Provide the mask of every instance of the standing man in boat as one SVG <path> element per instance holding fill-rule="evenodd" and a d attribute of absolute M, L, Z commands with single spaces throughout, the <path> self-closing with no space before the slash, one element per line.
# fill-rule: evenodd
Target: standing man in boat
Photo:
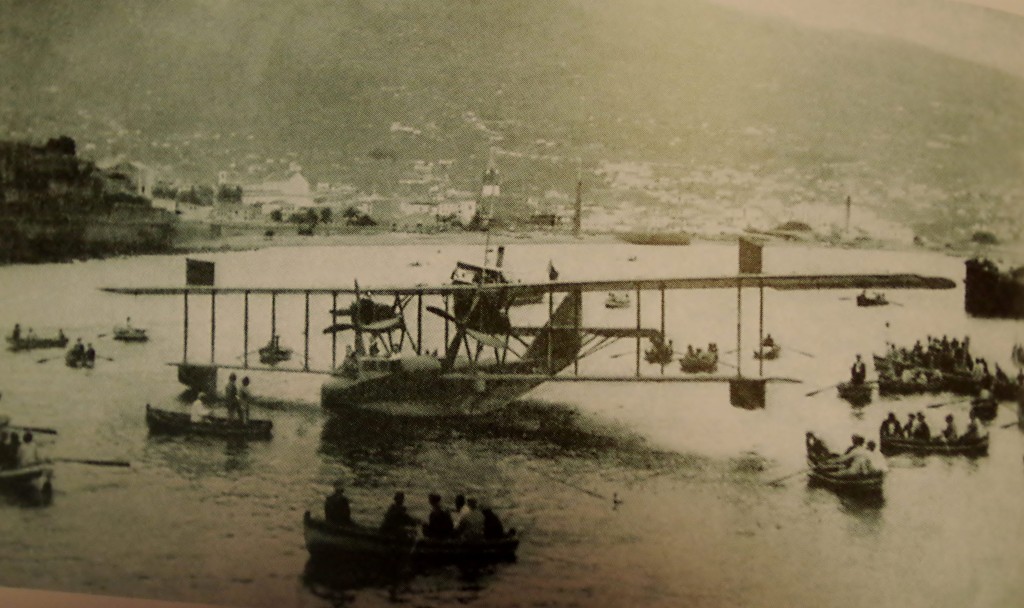
<path fill-rule="evenodd" d="M 96 357 L 96 352 L 91 343 L 89 343 L 86 349 L 85 354 L 85 360 L 90 366 L 94 365 Z"/>
<path fill-rule="evenodd" d="M 331 524 L 341 526 L 346 526 L 352 524 L 351 517 L 350 505 L 347 498 L 344 494 L 344 483 L 340 480 L 334 482 L 334 492 L 325 498 L 324 511 L 326 521 Z"/>
<path fill-rule="evenodd" d="M 20 324 L 16 323 L 12 332 L 11 336 L 14 342 L 20 341 L 21 336 L 21 331 Z"/>
<path fill-rule="evenodd" d="M 249 387 L 250 383 L 250 379 L 247 376 L 242 378 L 241 386 L 239 390 L 239 409 L 240 419 L 243 424 L 248 423 L 250 416 L 250 411 L 252 400 L 252 395 Z"/>
<path fill-rule="evenodd" d="M 238 403 L 238 388 L 236 382 L 237 376 L 232 372 L 225 387 L 226 416 L 229 421 L 241 420 Z"/>
<path fill-rule="evenodd" d="M 851 383 L 855 385 L 862 385 L 866 378 L 866 367 L 860 354 L 856 354 L 856 359 L 851 368 Z"/>

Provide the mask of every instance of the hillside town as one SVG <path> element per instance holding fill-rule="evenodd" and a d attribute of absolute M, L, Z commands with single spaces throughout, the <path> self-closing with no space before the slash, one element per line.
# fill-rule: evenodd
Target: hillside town
<path fill-rule="evenodd" d="M 842 243 L 883 242 L 907 245 L 940 241 L 927 233 L 930 221 L 936 234 L 966 242 L 981 235 L 995 242 L 1021 239 L 1021 223 L 1005 200 L 977 197 L 975 206 L 948 206 L 946 194 L 913 185 L 858 184 L 850 180 L 822 180 L 790 170 L 788 175 L 769 175 L 755 167 L 688 166 L 638 161 L 601 161 L 584 170 L 576 158 L 578 182 L 544 190 L 504 190 L 496 156 L 515 156 L 514 152 L 493 147 L 476 185 L 452 178 L 454 159 L 419 159 L 402 163 L 392 182 L 368 191 L 349 182 L 318 180 L 293 158 L 273 159 L 241 169 L 236 165 L 217 171 L 206 184 L 187 181 L 124 156 L 95 161 L 78 154 L 74 140 L 63 135 L 40 145 L 24 142 L 3 142 L 0 146 L 0 200 L 4 202 L 5 260 L 29 259 L 34 251 L 51 251 L 50 258 L 168 250 L 189 240 L 181 235 L 220 237 L 224 230 L 261 232 L 269 237 L 292 230 L 303 236 L 359 230 L 429 233 L 499 228 L 514 231 L 569 232 L 574 223 L 578 196 L 581 233 L 606 234 L 632 230 L 683 233 L 699 238 L 728 239 L 751 233 L 788 240 Z M 1024 191 L 1004 195 L 1024 200 Z M 893 201 L 899 201 L 900 214 L 893 213 Z M 543 161 L 571 162 L 559 157 Z"/>

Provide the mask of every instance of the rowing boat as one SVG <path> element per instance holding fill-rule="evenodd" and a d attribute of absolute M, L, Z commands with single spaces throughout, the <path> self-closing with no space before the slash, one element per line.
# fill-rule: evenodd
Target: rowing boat
<path fill-rule="evenodd" d="M 18 351 L 51 348 L 64 348 L 68 343 L 69 339 L 65 335 L 61 334 L 57 337 L 49 338 L 43 338 L 34 336 L 28 337 L 23 336 L 16 338 L 13 336 L 7 336 L 8 348 L 12 351 Z"/>
<path fill-rule="evenodd" d="M 924 440 L 890 437 L 880 437 L 880 449 L 883 453 L 892 454 L 906 452 L 922 454 L 964 455 L 973 456 L 985 455 L 988 451 L 989 440 L 988 435 L 974 439 L 961 439 L 955 443 L 949 443 L 939 440 Z"/>
<path fill-rule="evenodd" d="M 313 557 L 330 557 L 354 555 L 379 558 L 397 558 L 436 562 L 483 561 L 504 561 L 514 559 L 519 543 L 518 536 L 512 531 L 503 538 L 471 540 L 450 539 L 442 540 L 416 537 L 412 535 L 394 536 L 381 534 L 375 530 L 355 524 L 340 526 L 312 516 L 307 510 L 302 518 L 306 548 Z"/>
<path fill-rule="evenodd" d="M 846 472 L 846 466 L 817 460 L 808 456 L 807 461 L 809 467 L 808 480 L 810 484 L 825 487 L 841 493 L 862 494 L 878 494 L 882 492 L 885 473 L 881 471 L 873 471 L 869 473 L 850 474 Z"/>
<path fill-rule="evenodd" d="M 612 309 L 620 309 L 629 308 L 631 304 L 629 294 L 624 292 L 620 293 L 610 292 L 605 301 L 605 308 Z"/>
<path fill-rule="evenodd" d="M 705 351 L 699 353 L 687 354 L 679 359 L 681 371 L 688 373 L 712 373 L 717 370 L 718 356 L 717 351 Z"/>
<path fill-rule="evenodd" d="M 93 368 L 95 364 L 95 361 L 89 359 L 85 352 L 77 353 L 73 350 L 66 352 L 65 358 L 65 362 L 68 367 L 75 368 Z"/>
<path fill-rule="evenodd" d="M 272 435 L 272 420 L 250 420 L 244 423 L 223 418 L 208 418 L 201 422 L 192 422 L 190 414 L 157 409 L 146 403 L 146 422 L 150 432 L 154 434 L 179 434 L 249 439 L 270 439 Z"/>
<path fill-rule="evenodd" d="M 889 304 L 884 294 L 879 293 L 872 296 L 868 296 L 864 294 L 858 294 L 856 298 L 857 306 L 864 307 L 885 306 Z"/>
<path fill-rule="evenodd" d="M 872 389 L 871 384 L 863 383 L 856 384 L 849 382 L 845 382 L 838 385 L 837 389 L 839 397 L 847 401 L 853 405 L 865 405 L 871 402 L 872 398 Z"/>
<path fill-rule="evenodd" d="M 41 486 L 45 488 L 52 481 L 53 473 L 53 467 L 52 463 L 46 462 L 42 462 L 33 465 L 0 470 L 0 487 L 6 488 L 37 487 Z"/>
<path fill-rule="evenodd" d="M 971 401 L 971 412 L 979 419 L 985 421 L 991 421 L 997 417 L 999 406 L 995 398 L 976 398 Z"/>
<path fill-rule="evenodd" d="M 141 328 L 126 326 L 121 326 L 113 329 L 113 339 L 125 342 L 144 342 L 149 339 L 145 329 Z"/>

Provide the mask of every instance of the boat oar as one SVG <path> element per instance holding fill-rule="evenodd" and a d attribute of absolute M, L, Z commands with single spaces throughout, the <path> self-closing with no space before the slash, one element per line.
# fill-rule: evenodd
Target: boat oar
<path fill-rule="evenodd" d="M 26 426 L 16 425 L 10 425 L 8 428 L 42 434 L 49 434 L 54 435 L 58 434 L 58 430 L 47 428 Z"/>
<path fill-rule="evenodd" d="M 131 466 L 130 462 L 122 460 L 109 460 L 87 459 L 64 457 L 58 457 L 53 459 L 56 462 L 62 462 L 82 464 L 96 466 L 123 467 L 127 468 Z"/>
<path fill-rule="evenodd" d="M 1013 426 L 1018 426 L 1022 423 L 1015 421 L 1013 422 L 1007 423 L 1001 426 L 1000 428 L 1004 429 L 1009 428 Z"/>
<path fill-rule="evenodd" d="M 932 404 L 925 406 L 930 409 L 938 408 L 943 406 L 956 404 L 971 400 L 972 396 L 951 401 Z"/>
<path fill-rule="evenodd" d="M 47 357 L 37 360 L 37 363 L 44 363 L 54 359 L 61 358 L 58 356 L 50 356 L 52 357 Z"/>
<path fill-rule="evenodd" d="M 845 381 L 841 381 L 832 385 L 826 386 L 812 391 L 805 394 L 806 397 L 810 397 L 818 394 L 829 389 L 837 387 Z"/>
<path fill-rule="evenodd" d="M 730 367 L 735 369 L 736 367 L 737 366 L 728 362 L 719 360 L 717 363 L 723 365 Z"/>
<path fill-rule="evenodd" d="M 635 354 L 635 351 L 626 351 L 628 352 L 619 353 L 611 355 L 610 358 L 614 359 L 631 354 Z"/>
<path fill-rule="evenodd" d="M 815 358 L 815 355 L 806 352 L 790 347 L 788 348 L 799 354 L 806 356 L 810 358 Z"/>
<path fill-rule="evenodd" d="M 805 468 L 795 472 L 768 482 L 766 485 L 776 486 L 780 484 L 780 482 L 784 481 L 809 470 L 806 466 Z"/>
<path fill-rule="evenodd" d="M 97 355 L 97 358 L 103 359 L 112 362 L 114 362 L 114 359 L 112 358 L 100 355 Z"/>

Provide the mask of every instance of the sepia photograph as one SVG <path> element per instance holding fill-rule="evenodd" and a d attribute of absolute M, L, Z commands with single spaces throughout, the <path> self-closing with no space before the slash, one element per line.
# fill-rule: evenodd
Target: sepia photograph
<path fill-rule="evenodd" d="M 1024 25 L 1024 0 L 0 0 L 0 481 L 0 606 L 81 608 L 582 607 L 1007 607 L 1024 605 Z"/>

